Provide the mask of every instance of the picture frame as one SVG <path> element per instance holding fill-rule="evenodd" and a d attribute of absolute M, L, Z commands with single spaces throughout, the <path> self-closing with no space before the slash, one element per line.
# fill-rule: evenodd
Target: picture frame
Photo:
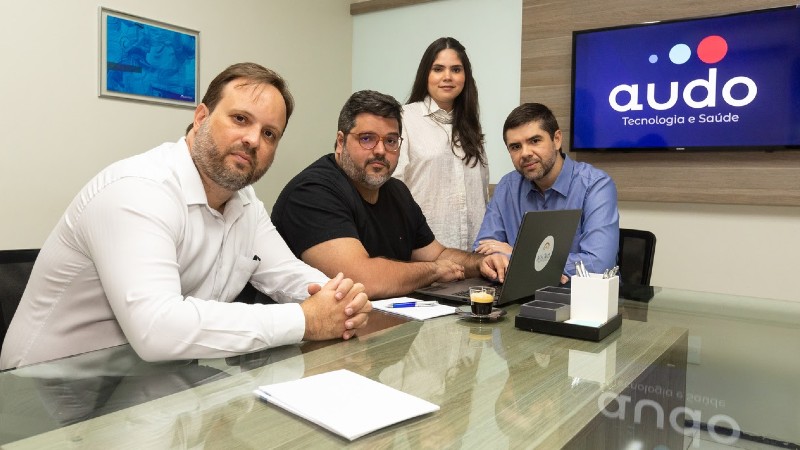
<path fill-rule="evenodd" d="M 100 43 L 99 48 L 99 97 L 116 98 L 182 107 L 193 108 L 198 105 L 199 85 L 199 31 L 194 30 L 100 7 L 99 12 Z"/>

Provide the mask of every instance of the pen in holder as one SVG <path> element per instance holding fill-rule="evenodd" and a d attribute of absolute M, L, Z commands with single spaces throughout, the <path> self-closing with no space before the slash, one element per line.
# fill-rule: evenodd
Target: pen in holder
<path fill-rule="evenodd" d="M 619 282 L 619 276 L 613 276 L 605 279 L 602 274 L 589 273 L 588 276 L 571 276 L 571 320 L 595 322 L 599 325 L 605 323 L 614 316 L 618 314 Z"/>

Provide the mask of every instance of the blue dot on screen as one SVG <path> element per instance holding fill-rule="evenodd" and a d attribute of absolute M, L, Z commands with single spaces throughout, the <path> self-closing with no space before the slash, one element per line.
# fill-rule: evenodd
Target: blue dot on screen
<path fill-rule="evenodd" d="M 654 54 L 652 55 L 650 55 L 649 60 L 650 63 L 656 63 L 658 60 L 658 56 Z"/>
<path fill-rule="evenodd" d="M 675 64 L 682 64 L 688 61 L 691 55 L 691 51 L 689 47 L 685 44 L 677 44 L 673 46 L 669 53 L 669 57 L 671 61 Z"/>

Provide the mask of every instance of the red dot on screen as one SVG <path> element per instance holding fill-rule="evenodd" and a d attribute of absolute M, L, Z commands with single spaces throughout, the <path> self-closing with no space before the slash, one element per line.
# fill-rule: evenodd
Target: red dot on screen
<path fill-rule="evenodd" d="M 704 38 L 698 45 L 697 50 L 697 54 L 700 60 L 708 64 L 713 64 L 722 60 L 727 53 L 728 47 L 727 42 L 720 36 L 712 35 Z"/>

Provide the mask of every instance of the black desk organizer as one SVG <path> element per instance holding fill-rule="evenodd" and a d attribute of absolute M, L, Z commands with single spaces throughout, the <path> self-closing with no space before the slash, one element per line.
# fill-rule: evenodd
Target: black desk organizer
<path fill-rule="evenodd" d="M 536 300 L 528 302 L 522 305 L 519 313 L 515 318 L 515 326 L 523 330 L 598 342 L 603 339 L 621 326 L 622 320 L 621 314 L 616 315 L 599 327 L 594 327 L 568 323 L 554 320 L 557 316 L 557 310 L 547 311 L 558 303 L 565 305 L 563 309 L 569 312 L 569 303 L 570 294 L 568 288 L 557 287 L 548 287 L 538 290 L 535 296 Z"/>
<path fill-rule="evenodd" d="M 622 318 L 621 314 L 617 314 L 607 322 L 599 327 L 586 326 L 525 317 L 518 315 L 515 318 L 515 327 L 523 330 L 578 339 L 593 341 L 597 342 L 602 340 L 620 327 L 622 322 Z"/>

